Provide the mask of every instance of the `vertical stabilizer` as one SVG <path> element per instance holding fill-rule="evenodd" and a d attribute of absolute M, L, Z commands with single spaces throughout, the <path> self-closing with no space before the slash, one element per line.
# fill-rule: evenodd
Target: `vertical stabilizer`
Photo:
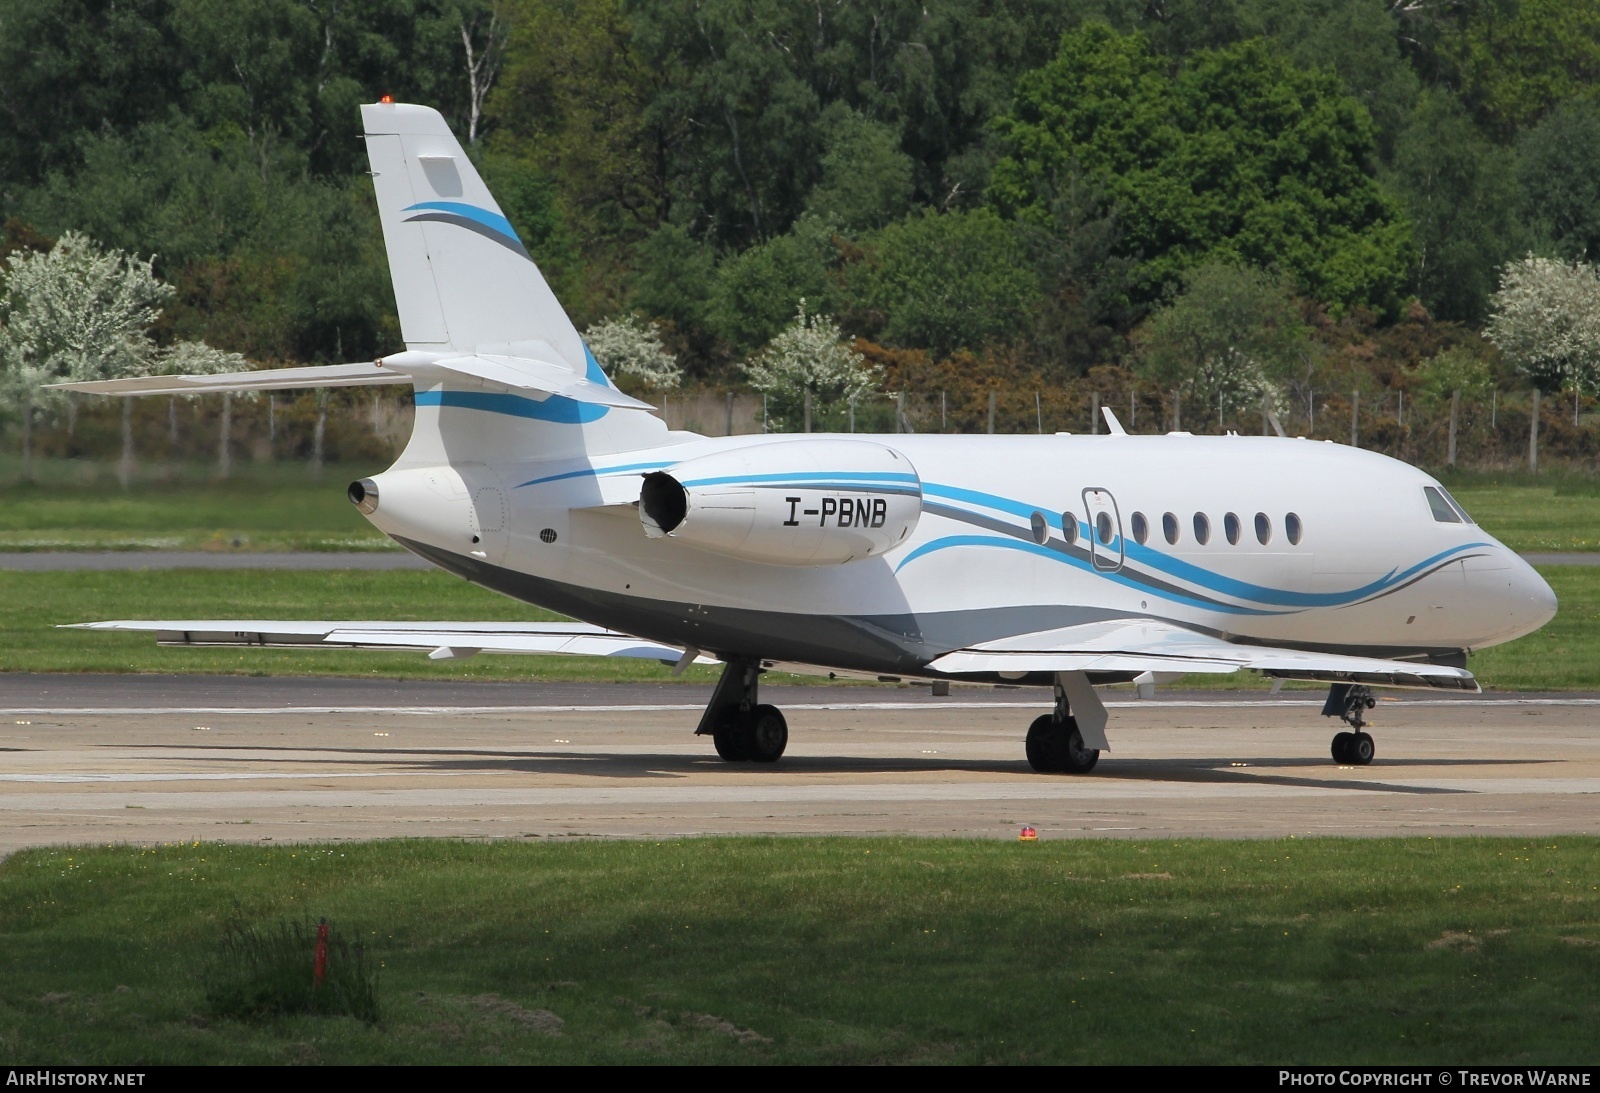
<path fill-rule="evenodd" d="M 496 353 L 560 364 L 581 377 L 592 373 L 580 336 L 441 115 L 431 108 L 411 104 L 381 103 L 362 106 L 364 128 L 404 341 L 411 350 L 464 353 Z"/>

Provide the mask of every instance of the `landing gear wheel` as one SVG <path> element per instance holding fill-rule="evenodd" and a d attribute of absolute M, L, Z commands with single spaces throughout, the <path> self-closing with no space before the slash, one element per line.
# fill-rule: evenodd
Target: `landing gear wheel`
<path fill-rule="evenodd" d="M 1098 761 L 1099 751 L 1085 746 L 1081 733 L 1075 719 L 1070 717 L 1058 722 L 1053 715 L 1044 715 L 1032 722 L 1026 740 L 1026 753 L 1031 766 L 1038 772 L 1083 774 L 1092 770 Z"/>
<path fill-rule="evenodd" d="M 1331 751 L 1333 760 L 1340 765 L 1349 765 L 1353 762 L 1350 757 L 1352 743 L 1356 734 L 1346 731 L 1341 731 L 1332 738 Z"/>
<path fill-rule="evenodd" d="M 1031 724 L 1026 737 L 1025 750 L 1029 763 L 1036 772 L 1045 773 L 1054 773 L 1062 771 L 1055 739 L 1058 727 L 1052 715 L 1042 715 Z"/>
<path fill-rule="evenodd" d="M 712 735 L 715 748 L 719 757 L 730 762 L 742 761 L 749 758 L 747 747 L 747 734 L 743 731 L 743 726 L 736 722 L 728 722 L 718 727 Z"/>
<path fill-rule="evenodd" d="M 1375 744 L 1371 735 L 1365 732 L 1353 733 L 1353 739 L 1348 750 L 1348 762 L 1353 765 L 1362 766 L 1370 764 L 1375 755 Z"/>
<path fill-rule="evenodd" d="M 774 763 L 781 757 L 787 745 L 787 727 L 785 718 L 775 706 L 763 704 L 751 711 L 742 734 L 746 753 L 744 757 L 758 763 Z"/>
<path fill-rule="evenodd" d="M 1333 737 L 1331 750 L 1334 761 L 1342 765 L 1361 766 L 1368 765 L 1375 756 L 1375 744 L 1371 735 L 1365 732 L 1340 732 Z"/>

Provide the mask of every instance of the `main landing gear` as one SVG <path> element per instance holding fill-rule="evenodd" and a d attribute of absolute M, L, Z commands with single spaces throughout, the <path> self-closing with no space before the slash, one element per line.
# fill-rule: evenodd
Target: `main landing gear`
<path fill-rule="evenodd" d="M 1364 766 L 1371 762 L 1375 754 L 1375 746 L 1372 736 L 1363 730 L 1366 723 L 1364 713 L 1375 706 L 1376 700 L 1368 686 L 1341 683 L 1332 685 L 1322 712 L 1323 716 L 1338 716 L 1355 731 L 1341 731 L 1333 737 L 1331 747 L 1332 758 L 1340 765 Z"/>
<path fill-rule="evenodd" d="M 1099 749 L 1087 746 L 1077 718 L 1071 712 L 1066 686 L 1060 675 L 1055 686 L 1055 712 L 1037 718 L 1030 727 L 1026 739 L 1026 756 L 1034 770 L 1041 773 L 1088 773 L 1096 766 L 1100 753 Z"/>
<path fill-rule="evenodd" d="M 696 731 L 697 735 L 711 735 L 718 755 L 728 761 L 776 762 L 787 748 L 787 721 L 775 706 L 758 703 L 758 682 L 763 670 L 755 664 L 731 661 L 726 664 L 709 704 Z"/>

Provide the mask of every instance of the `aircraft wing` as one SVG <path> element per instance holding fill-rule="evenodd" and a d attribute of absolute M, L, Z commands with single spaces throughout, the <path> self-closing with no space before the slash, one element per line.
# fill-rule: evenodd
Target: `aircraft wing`
<path fill-rule="evenodd" d="M 270 620 L 117 620 L 70 625 L 74 628 L 107 631 L 154 632 L 162 645 L 225 646 L 239 645 L 286 648 L 406 649 L 428 651 L 432 659 L 464 657 L 480 652 L 555 655 L 617 656 L 680 662 L 687 650 L 582 623 L 504 623 Z M 696 652 L 692 663 L 715 664 L 719 661 Z"/>
<path fill-rule="evenodd" d="M 950 674 L 981 672 L 1130 672 L 1229 673 L 1247 668 L 1278 678 L 1424 689 L 1440 688 L 1477 692 L 1480 688 L 1471 674 L 1463 669 L 1422 662 L 1401 661 L 1236 643 L 1173 624 L 1150 620 L 1109 620 L 1002 638 L 947 653 L 931 662 L 928 668 Z"/>

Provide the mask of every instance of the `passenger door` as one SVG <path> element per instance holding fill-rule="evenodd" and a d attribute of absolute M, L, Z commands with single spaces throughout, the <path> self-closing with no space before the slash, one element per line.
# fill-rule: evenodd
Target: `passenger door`
<path fill-rule="evenodd" d="M 1096 571 L 1109 572 L 1120 570 L 1124 560 L 1124 547 L 1120 517 L 1115 501 L 1110 492 L 1102 488 L 1085 488 L 1082 494 L 1090 528 L 1089 544 L 1092 563 Z"/>

